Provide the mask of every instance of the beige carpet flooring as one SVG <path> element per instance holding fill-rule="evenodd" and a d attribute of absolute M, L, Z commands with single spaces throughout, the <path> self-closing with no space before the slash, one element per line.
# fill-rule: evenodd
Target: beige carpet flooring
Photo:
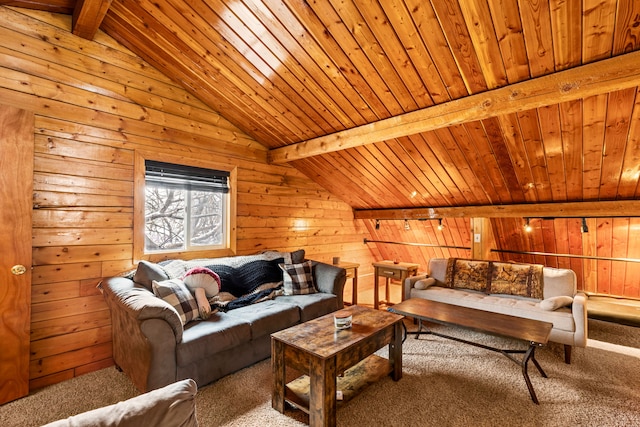
<path fill-rule="evenodd" d="M 363 390 L 358 396 L 340 406 L 337 413 L 338 426 L 636 426 L 640 426 L 640 329 L 596 320 L 590 320 L 590 340 L 587 349 L 574 349 L 572 365 L 563 363 L 562 346 L 553 343 L 537 352 L 537 357 L 550 378 L 542 378 L 532 366 L 529 372 L 541 405 L 536 405 L 531 401 L 519 366 L 497 353 L 433 336 L 407 339 L 403 347 L 403 378 L 397 383 L 387 377 Z M 271 374 L 270 361 L 266 360 L 200 389 L 196 400 L 200 426 L 300 426 L 307 422 L 306 414 L 292 408 L 282 415 L 270 407 Z M 111 367 L 42 389 L 25 398 L 0 406 L 0 426 L 36 426 L 83 411 L 124 400 L 137 394 L 127 377 Z M 488 344 L 514 346 L 508 340 L 456 328 L 434 326 L 441 331 Z M 378 353 L 385 356 L 386 349 Z"/>

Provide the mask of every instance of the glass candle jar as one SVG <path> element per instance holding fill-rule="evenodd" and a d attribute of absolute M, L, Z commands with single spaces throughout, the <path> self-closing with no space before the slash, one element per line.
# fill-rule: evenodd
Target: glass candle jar
<path fill-rule="evenodd" d="M 334 324 L 336 329 L 340 330 L 347 329 L 351 328 L 352 324 L 352 316 L 350 312 L 345 310 L 341 310 L 334 313 Z"/>

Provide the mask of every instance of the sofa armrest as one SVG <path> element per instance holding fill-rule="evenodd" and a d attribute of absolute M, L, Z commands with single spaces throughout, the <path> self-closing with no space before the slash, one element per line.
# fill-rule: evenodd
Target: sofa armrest
<path fill-rule="evenodd" d="M 139 322 L 150 319 L 160 319 L 166 321 L 174 332 L 175 336 L 175 342 L 178 343 L 182 341 L 183 327 L 182 322 L 176 310 L 169 304 L 146 289 L 136 286 L 132 280 L 121 277 L 112 277 L 102 281 L 100 285 L 107 304 L 112 311 L 117 310 L 124 313 L 132 319 Z"/>
<path fill-rule="evenodd" d="M 104 280 L 100 285 L 111 314 L 113 359 L 116 365 L 125 372 L 140 391 L 145 392 L 177 381 L 176 354 L 175 350 L 177 343 L 182 341 L 183 327 L 178 314 L 170 305 L 146 289 L 136 286 L 134 282 L 128 279 L 117 277 Z"/>
<path fill-rule="evenodd" d="M 195 397 L 197 392 L 197 386 L 194 380 L 186 379 L 112 405 L 92 410 L 61 420 L 48 424 L 43 427 L 66 427 L 86 425 L 94 426 L 145 427 L 143 426 L 193 427 L 197 426 Z"/>
<path fill-rule="evenodd" d="M 417 281 L 420 280 L 427 278 L 429 276 L 426 274 L 422 274 L 420 275 L 412 276 L 405 279 L 403 286 L 404 286 L 403 293 L 403 294 L 406 299 L 410 298 L 411 293 L 410 292 L 411 290 L 414 286 Z"/>
<path fill-rule="evenodd" d="M 588 335 L 587 305 L 588 297 L 585 293 L 579 292 L 574 295 L 571 309 L 573 316 L 576 330 L 574 336 L 574 345 L 582 348 L 586 347 Z"/>
<path fill-rule="evenodd" d="M 343 301 L 343 291 L 346 280 L 346 270 L 340 267 L 320 262 L 314 261 L 314 267 L 313 271 L 315 284 L 320 292 L 335 294 L 338 298 L 338 307 L 342 308 L 344 304 Z"/>

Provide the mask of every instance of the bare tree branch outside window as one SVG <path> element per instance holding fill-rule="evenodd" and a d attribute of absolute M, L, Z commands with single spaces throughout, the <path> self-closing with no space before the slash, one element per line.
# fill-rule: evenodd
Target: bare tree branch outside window
<path fill-rule="evenodd" d="M 225 194 L 205 191 L 192 191 L 185 189 L 178 189 L 147 185 L 145 189 L 145 251 L 184 250 L 195 246 L 202 247 L 223 245 L 224 241 L 224 202 Z"/>

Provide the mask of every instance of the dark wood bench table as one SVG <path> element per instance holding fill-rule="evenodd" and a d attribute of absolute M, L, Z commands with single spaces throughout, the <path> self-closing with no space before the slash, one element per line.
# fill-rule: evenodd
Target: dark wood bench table
<path fill-rule="evenodd" d="M 343 310 L 352 313 L 352 327 L 344 330 L 335 330 L 333 313 L 272 334 L 272 367 L 274 383 L 272 393 L 272 407 L 283 414 L 285 406 L 285 401 L 308 413 L 310 426 L 336 426 L 336 408 L 337 376 L 344 373 L 343 380 L 349 382 L 348 392 L 352 392 L 354 383 L 364 384 L 388 374 L 397 382 L 402 376 L 402 326 L 403 316 L 392 313 L 359 306 L 351 306 Z M 286 385 L 286 368 L 308 373 L 308 379 L 299 378 Z M 385 359 L 372 354 L 385 345 L 389 345 L 389 360 Z M 300 386 L 300 382 L 306 382 L 306 387 Z M 354 371 L 355 375 L 350 375 L 349 371 Z M 345 400 L 351 396 L 344 395 Z"/>
<path fill-rule="evenodd" d="M 547 343 L 552 327 L 552 323 L 496 313 L 418 298 L 411 298 L 388 308 L 389 311 L 409 317 L 418 319 L 418 331 L 414 333 L 417 340 L 421 334 L 430 334 L 483 348 L 489 350 L 499 352 L 521 366 L 523 375 L 531 397 L 534 403 L 539 403 L 528 374 L 528 362 L 532 361 L 542 376 L 546 378 L 546 374 L 535 358 L 535 349 Z M 454 325 L 529 342 L 529 348 L 525 350 L 508 350 L 500 349 L 431 331 L 423 327 L 422 321 L 430 321 L 438 323 Z M 512 354 L 524 354 L 522 361 L 515 358 Z"/>

